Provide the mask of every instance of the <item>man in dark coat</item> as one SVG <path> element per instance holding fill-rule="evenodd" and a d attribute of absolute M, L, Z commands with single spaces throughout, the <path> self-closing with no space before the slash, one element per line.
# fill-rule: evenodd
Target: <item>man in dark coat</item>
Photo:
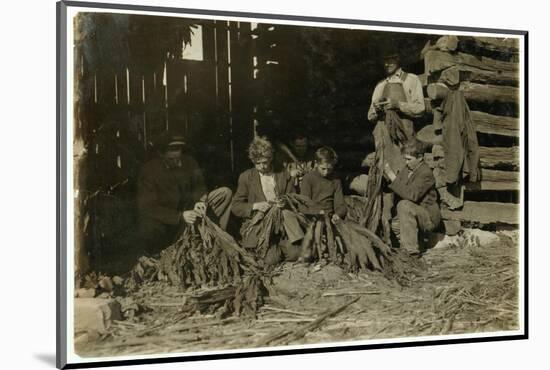
<path fill-rule="evenodd" d="M 183 225 L 195 223 L 205 212 L 225 230 L 230 212 L 230 207 L 232 193 L 230 189 L 223 187 L 207 193 L 202 173 L 195 159 L 181 152 L 184 145 L 183 136 L 165 133 L 157 143 L 159 150 L 159 157 L 144 164 L 138 180 L 138 188 L 137 203 L 139 214 L 139 235 L 145 249 L 149 253 L 157 253 L 175 241 Z"/>
<path fill-rule="evenodd" d="M 407 166 L 396 174 L 387 163 L 384 172 L 390 182 L 389 187 L 399 197 L 396 208 L 397 216 L 392 223 L 392 229 L 399 239 L 402 248 L 412 253 L 420 252 L 418 240 L 419 232 L 430 232 L 439 226 L 441 218 L 433 172 L 423 160 L 423 145 L 418 141 L 414 139 L 405 144 L 401 150 Z"/>

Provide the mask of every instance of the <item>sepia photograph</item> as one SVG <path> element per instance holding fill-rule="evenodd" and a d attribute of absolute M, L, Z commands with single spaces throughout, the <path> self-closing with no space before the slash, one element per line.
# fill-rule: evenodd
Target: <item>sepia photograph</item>
<path fill-rule="evenodd" d="M 375 22 L 208 12 L 98 7 L 76 3 L 57 14 L 66 24 L 65 94 L 60 94 L 67 116 L 59 122 L 65 163 L 65 245 L 59 245 L 63 269 L 61 345 L 68 363 L 87 363 L 171 356 L 191 357 L 233 353 L 255 353 L 388 344 L 525 338 L 526 200 L 526 32 L 408 25 Z"/>

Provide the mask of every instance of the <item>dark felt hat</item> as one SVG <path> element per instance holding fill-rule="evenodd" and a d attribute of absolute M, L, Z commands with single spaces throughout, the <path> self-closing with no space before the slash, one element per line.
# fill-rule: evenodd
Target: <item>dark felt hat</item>
<path fill-rule="evenodd" d="M 157 137 L 154 141 L 154 146 L 159 150 L 164 150 L 170 147 L 180 147 L 186 144 L 184 136 L 180 133 L 169 130 L 163 132 L 159 135 Z"/>
<path fill-rule="evenodd" d="M 391 44 L 386 46 L 383 50 L 383 60 L 398 60 L 398 62 L 401 58 L 401 51 L 397 45 Z"/>

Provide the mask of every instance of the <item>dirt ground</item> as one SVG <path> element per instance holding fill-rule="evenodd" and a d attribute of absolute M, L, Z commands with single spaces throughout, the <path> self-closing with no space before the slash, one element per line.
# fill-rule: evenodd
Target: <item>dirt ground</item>
<path fill-rule="evenodd" d="M 281 267 L 273 281 L 278 293 L 267 297 L 256 319 L 233 317 L 222 318 L 215 314 L 196 314 L 183 320 L 175 320 L 182 306 L 193 292 L 183 292 L 167 283 L 155 282 L 144 285 L 129 298 L 141 308 L 137 315 L 122 321 L 115 321 L 107 334 L 84 340 L 76 334 L 76 352 L 82 356 L 113 356 L 248 348 L 294 344 L 304 344 L 372 339 L 514 330 L 519 328 L 518 305 L 518 231 L 506 231 L 489 233 L 476 230 L 466 230 L 459 236 L 447 238 L 425 253 L 420 261 L 424 268 L 408 277 L 409 286 L 402 286 L 375 272 L 349 274 L 337 266 L 329 265 L 324 266 L 287 263 Z M 325 313 L 357 298 L 357 301 L 312 328 L 307 327 Z M 301 335 L 285 335 L 286 331 Z"/>

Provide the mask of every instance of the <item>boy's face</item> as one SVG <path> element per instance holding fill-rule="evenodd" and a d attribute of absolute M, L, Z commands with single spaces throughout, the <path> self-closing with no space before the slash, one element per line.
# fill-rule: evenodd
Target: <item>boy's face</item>
<path fill-rule="evenodd" d="M 255 168 L 262 174 L 267 174 L 271 172 L 272 163 L 272 159 L 270 158 L 264 158 L 257 159 L 254 163 Z"/>
<path fill-rule="evenodd" d="M 334 169 L 334 164 L 330 163 L 323 162 L 319 163 L 316 163 L 316 168 L 319 173 L 322 177 L 326 177 L 332 173 Z"/>
<path fill-rule="evenodd" d="M 422 156 L 418 157 L 407 154 L 405 154 L 404 157 L 406 164 L 406 165 L 411 171 L 417 168 L 421 161 L 422 161 Z"/>

